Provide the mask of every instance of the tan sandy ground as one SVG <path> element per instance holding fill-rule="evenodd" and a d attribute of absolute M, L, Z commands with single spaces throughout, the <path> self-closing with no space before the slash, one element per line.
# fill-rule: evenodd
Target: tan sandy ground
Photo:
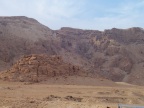
<path fill-rule="evenodd" d="M 49 83 L 34 83 L 16 82 L 12 82 L 0 81 L 0 108 L 106 108 L 110 107 L 112 108 L 116 108 L 118 103 L 129 104 L 135 104 L 144 105 L 144 87 L 137 86 L 125 84 L 126 83 L 120 83 L 104 82 L 106 83 L 105 85 L 103 81 L 97 81 L 96 85 L 91 86 L 77 85 L 66 85 L 62 84 L 56 85 L 57 83 L 53 84 L 53 85 Z"/>

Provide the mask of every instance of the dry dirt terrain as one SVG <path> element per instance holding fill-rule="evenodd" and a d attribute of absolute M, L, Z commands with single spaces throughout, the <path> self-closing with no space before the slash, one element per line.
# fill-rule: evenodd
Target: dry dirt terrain
<path fill-rule="evenodd" d="M 73 82 L 73 84 L 64 83 L 64 82 L 68 82 L 69 81 L 68 80 L 63 81 L 61 80 L 65 78 L 60 78 L 56 77 L 57 80 L 53 80 L 51 79 L 46 82 L 37 83 L 17 82 L 12 82 L 0 81 L 0 108 L 117 108 L 118 103 L 129 104 L 135 104 L 144 105 L 144 90 L 143 92 L 144 87 L 140 86 L 131 85 L 124 83 L 114 83 L 109 81 L 103 80 L 97 80 L 95 84 L 88 86 L 89 83 L 86 81 L 90 80 L 94 80 L 94 79 L 79 78 L 72 77 L 68 78 L 71 80 L 70 83 L 73 80 L 80 79 L 80 81 L 84 80 L 83 84 L 85 83 L 88 85 L 77 84 L 76 86 Z M 57 82 L 62 82 L 60 83 Z"/>

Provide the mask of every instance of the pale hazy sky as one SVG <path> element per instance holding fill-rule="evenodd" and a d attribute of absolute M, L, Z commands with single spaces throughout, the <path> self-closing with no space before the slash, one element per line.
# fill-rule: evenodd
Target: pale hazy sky
<path fill-rule="evenodd" d="M 59 29 L 62 27 L 70 27 L 86 29 L 95 29 L 100 30 L 112 28 L 123 28 L 136 27 L 140 27 L 144 28 L 144 0 L 0 0 L 0 16 L 25 16 L 37 19 L 38 21 L 52 29 Z"/>

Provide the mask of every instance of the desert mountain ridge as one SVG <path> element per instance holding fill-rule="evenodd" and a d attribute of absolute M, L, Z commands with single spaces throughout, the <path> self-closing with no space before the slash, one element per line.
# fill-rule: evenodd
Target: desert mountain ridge
<path fill-rule="evenodd" d="M 71 64 L 79 67 L 91 75 L 98 75 L 105 78 L 109 79 L 113 81 L 122 81 L 134 84 L 144 85 L 144 32 L 143 28 L 135 27 L 127 29 L 119 29 L 115 28 L 102 31 L 96 30 L 85 30 L 72 28 L 68 27 L 64 27 L 59 30 L 53 30 L 41 24 L 37 21 L 35 19 L 29 18 L 23 16 L 21 17 L 0 17 L 0 70 L 3 71 L 11 69 L 10 67 L 16 63 L 19 58 L 25 55 L 37 54 L 56 55 L 61 57 L 65 63 Z"/>

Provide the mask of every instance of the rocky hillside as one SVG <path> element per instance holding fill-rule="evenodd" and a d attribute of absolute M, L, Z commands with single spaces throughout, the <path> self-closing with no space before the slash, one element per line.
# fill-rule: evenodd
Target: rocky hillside
<path fill-rule="evenodd" d="M 58 46 L 52 43 L 52 31 L 47 27 L 41 24 L 37 21 L 33 19 L 25 17 L 0 17 L 0 70 L 4 70 L 7 68 L 22 55 L 26 55 L 34 53 L 34 54 L 45 53 L 51 54 L 55 54 L 57 53 L 53 51 L 56 47 L 57 50 L 54 50 L 56 51 L 60 50 L 57 47 Z"/>
<path fill-rule="evenodd" d="M 144 73 L 143 75 L 144 69 L 144 30 L 141 28 L 134 27 L 136 28 L 124 29 L 118 29 L 114 28 L 110 30 L 100 31 L 84 30 L 69 28 L 63 28 L 61 29 L 56 31 L 57 35 L 57 37 L 61 38 L 61 47 L 65 49 L 68 52 L 79 55 L 76 59 L 81 59 L 81 58 L 86 61 L 83 65 L 86 69 L 87 66 L 87 70 L 92 73 L 97 73 L 102 76 L 112 80 L 115 81 L 123 81 L 131 83 L 143 85 L 144 83 L 143 79 L 144 77 Z"/>
<path fill-rule="evenodd" d="M 65 27 L 58 30 L 52 30 L 33 19 L 25 17 L 0 17 L 0 69 L 3 70 L 9 69 L 9 68 L 19 57 L 23 55 L 36 54 L 40 54 L 59 55 L 63 58 L 64 62 L 70 63 L 78 66 L 83 69 L 87 71 L 92 75 L 94 74 L 98 74 L 103 77 L 110 79 L 114 81 L 123 81 L 135 84 L 144 85 L 144 29 L 136 27 L 131 28 L 127 29 L 118 29 L 114 28 L 110 30 L 101 31 L 95 30 L 84 30 Z"/>
<path fill-rule="evenodd" d="M 83 71 L 81 71 L 83 70 L 79 68 L 81 67 L 75 66 L 73 65 L 69 63 L 69 64 L 64 62 L 60 56 L 53 55 L 53 56 L 46 55 L 42 54 L 35 54 L 31 55 L 28 55 L 23 57 L 19 60 L 18 60 L 16 64 L 15 64 L 8 70 L 0 73 L 0 78 L 4 80 L 11 81 L 22 81 L 38 82 L 47 80 L 49 78 L 59 76 L 70 76 L 75 75 L 79 76 L 79 75 L 83 76 L 85 75 L 86 77 L 87 73 Z"/>

